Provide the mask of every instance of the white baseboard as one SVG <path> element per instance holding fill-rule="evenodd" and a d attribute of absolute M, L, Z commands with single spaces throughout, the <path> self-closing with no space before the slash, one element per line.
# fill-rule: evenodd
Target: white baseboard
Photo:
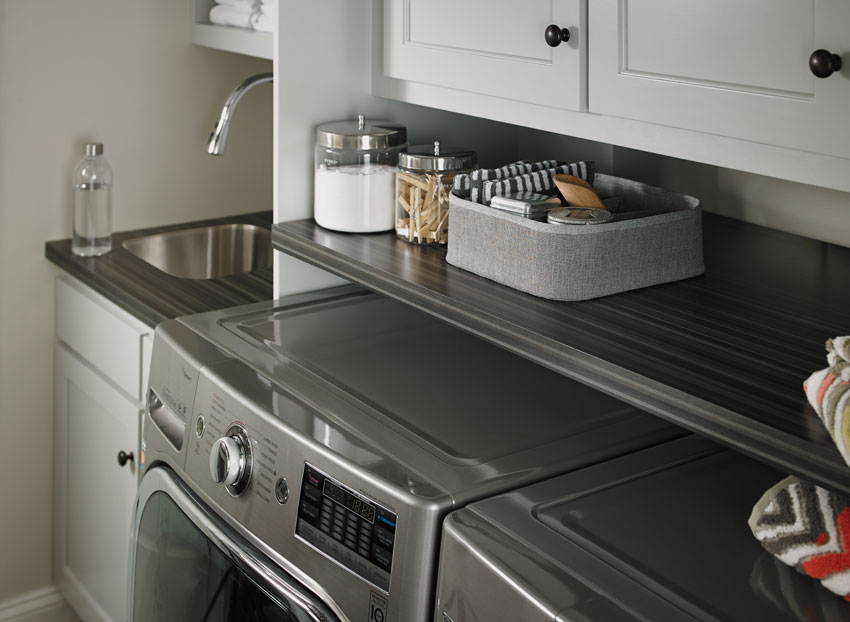
<path fill-rule="evenodd" d="M 0 622 L 79 622 L 79 618 L 75 615 L 59 592 L 52 585 L 43 588 L 37 589 L 0 603 Z"/>

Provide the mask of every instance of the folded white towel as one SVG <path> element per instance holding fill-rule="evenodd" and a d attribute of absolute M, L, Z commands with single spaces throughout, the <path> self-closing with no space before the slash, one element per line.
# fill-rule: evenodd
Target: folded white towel
<path fill-rule="evenodd" d="M 248 7 L 220 4 L 216 4 L 211 8 L 209 18 L 211 23 L 219 25 L 232 26 L 246 28 L 252 28 L 251 21 L 256 12 L 252 8 Z"/>
<path fill-rule="evenodd" d="M 268 14 L 264 12 L 259 12 L 254 15 L 251 20 L 251 25 L 255 30 L 267 32 L 274 32 L 277 22 L 277 16 Z"/>
<path fill-rule="evenodd" d="M 278 4 L 277 0 L 260 0 L 259 4 L 259 8 L 262 13 L 272 18 L 276 18 L 278 14 Z"/>

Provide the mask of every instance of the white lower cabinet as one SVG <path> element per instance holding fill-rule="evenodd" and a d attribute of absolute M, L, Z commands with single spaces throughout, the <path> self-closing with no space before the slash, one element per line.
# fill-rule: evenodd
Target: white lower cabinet
<path fill-rule="evenodd" d="M 140 418 L 143 408 L 140 400 L 145 353 L 150 351 L 145 345 L 153 331 L 75 280 L 62 277 L 57 283 L 57 334 L 59 341 L 55 347 L 55 418 L 54 583 L 83 622 L 125 620 L 128 571 L 128 554 L 131 513 L 137 486 Z M 114 347 L 108 356 L 119 360 L 89 361 L 67 343 L 77 341 L 86 323 L 99 320 L 103 329 L 104 314 L 136 335 L 137 347 Z M 109 373 L 110 369 L 125 369 L 134 360 L 137 373 L 133 395 L 129 395 Z M 100 350 L 86 341 L 78 341 L 79 348 L 92 353 Z M 127 459 L 123 466 L 118 462 L 121 451 Z M 95 325 L 88 339 L 98 339 Z M 72 335 L 67 332 L 71 326 L 78 327 Z"/>

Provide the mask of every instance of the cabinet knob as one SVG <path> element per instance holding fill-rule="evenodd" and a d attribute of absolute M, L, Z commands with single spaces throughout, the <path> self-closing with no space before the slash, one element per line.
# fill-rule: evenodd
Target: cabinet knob
<path fill-rule="evenodd" d="M 832 53 L 824 49 L 820 49 L 813 52 L 809 59 L 809 65 L 810 69 L 815 76 L 819 78 L 826 78 L 830 76 L 835 72 L 841 71 L 842 65 L 842 61 L 840 56 Z"/>
<path fill-rule="evenodd" d="M 569 28 L 559 28 L 559 26 L 552 24 L 547 27 L 545 31 L 545 40 L 548 45 L 552 47 L 557 47 L 563 42 L 568 42 L 570 39 L 570 32 Z"/>
<path fill-rule="evenodd" d="M 134 461 L 134 456 L 133 452 L 126 453 L 122 450 L 117 454 L 117 459 L 120 466 L 125 466 L 128 461 Z"/>

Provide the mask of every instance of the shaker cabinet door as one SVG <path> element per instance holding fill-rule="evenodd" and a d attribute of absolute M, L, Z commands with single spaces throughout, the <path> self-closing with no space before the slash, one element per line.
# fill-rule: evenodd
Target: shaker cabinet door
<path fill-rule="evenodd" d="M 76 613 L 84 620 L 120 621 L 125 619 L 130 523 L 137 482 L 136 462 L 138 455 L 140 409 L 90 367 L 60 343 L 55 348 L 55 504 L 54 581 Z M 119 451 L 132 452 L 134 459 L 121 466 L 117 459 Z"/>
<path fill-rule="evenodd" d="M 595 0 L 589 3 L 589 111 L 835 156 L 850 157 L 850 122 L 847 117 L 850 106 L 850 3 L 843 0 Z M 843 69 L 826 78 L 817 78 L 809 67 L 810 55 L 821 48 L 843 57 Z"/>
<path fill-rule="evenodd" d="M 447 0 L 384 0 L 384 74 L 390 77 L 571 110 L 580 110 L 586 108 L 586 0 Z M 551 40 L 558 45 L 551 47 L 546 40 L 547 27 L 554 24 L 569 31 L 569 39 L 564 42 L 557 38 Z M 486 110 L 477 113 L 486 117 Z"/>

